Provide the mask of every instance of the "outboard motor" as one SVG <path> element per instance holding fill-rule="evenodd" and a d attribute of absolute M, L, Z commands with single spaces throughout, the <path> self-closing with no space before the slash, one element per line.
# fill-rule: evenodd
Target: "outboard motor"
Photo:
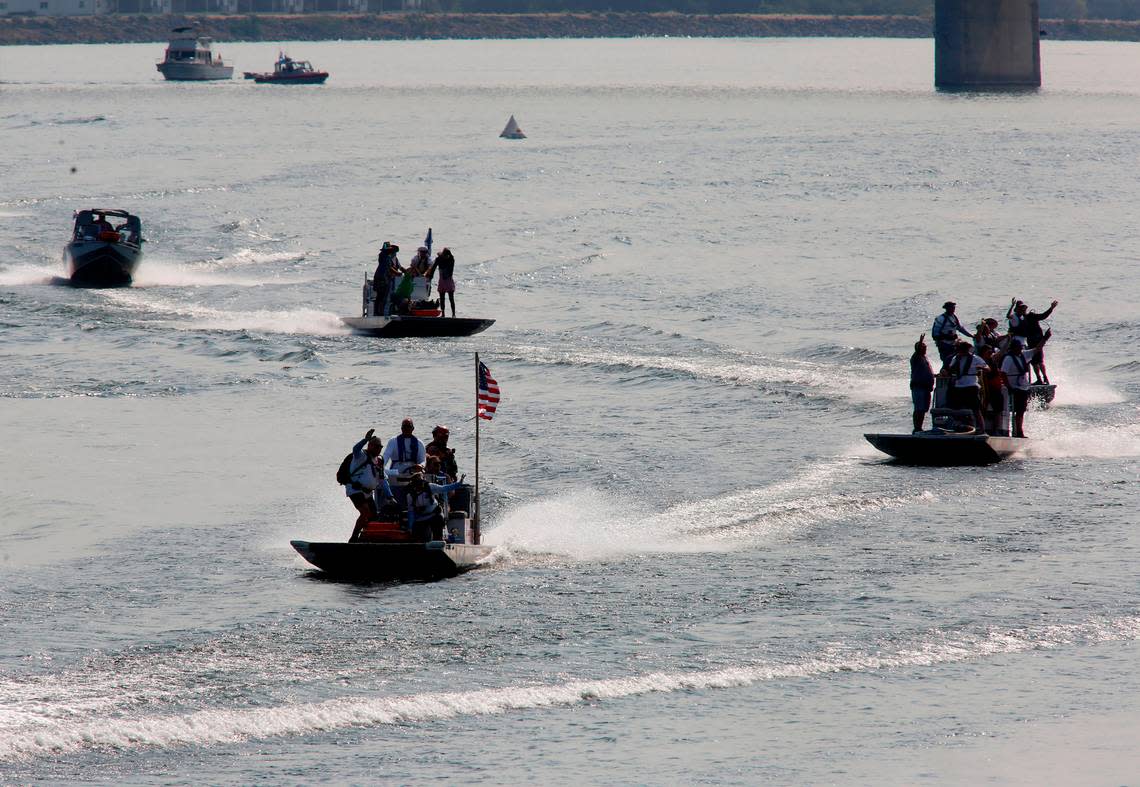
<path fill-rule="evenodd" d="M 949 406 L 949 395 L 952 382 L 952 378 L 947 376 L 938 376 L 935 380 L 935 387 L 931 412 L 932 423 L 935 429 L 947 432 L 973 432 L 973 416 L 970 410 L 954 409 Z"/>

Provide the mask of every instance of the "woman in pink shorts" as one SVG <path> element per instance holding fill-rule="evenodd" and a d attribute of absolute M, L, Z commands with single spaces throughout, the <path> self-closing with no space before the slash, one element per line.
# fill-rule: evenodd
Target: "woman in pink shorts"
<path fill-rule="evenodd" d="M 453 276 L 455 263 L 455 259 L 448 248 L 444 248 L 437 256 L 428 275 L 429 279 L 437 269 L 440 276 L 437 287 L 440 299 L 441 316 L 446 316 L 445 297 L 450 297 L 452 317 L 456 316 L 456 312 L 454 295 L 455 291 L 455 282 Z"/>

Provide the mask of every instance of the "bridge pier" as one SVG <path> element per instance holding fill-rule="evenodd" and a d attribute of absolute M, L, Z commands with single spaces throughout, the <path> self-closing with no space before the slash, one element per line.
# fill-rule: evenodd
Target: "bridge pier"
<path fill-rule="evenodd" d="M 1039 87 L 1041 83 L 1039 43 L 1039 13 L 1038 0 L 935 0 L 935 87 L 946 89 L 991 89 Z"/>

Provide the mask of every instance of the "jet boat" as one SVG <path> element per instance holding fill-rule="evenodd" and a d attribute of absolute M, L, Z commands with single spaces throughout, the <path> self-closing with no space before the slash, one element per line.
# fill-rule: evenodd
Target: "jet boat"
<path fill-rule="evenodd" d="M 1022 451 L 1028 442 L 1025 438 L 968 433 L 945 432 L 941 428 L 910 434 L 886 434 L 870 433 L 863 435 L 874 447 L 903 464 L 934 466 L 964 466 L 993 464 Z"/>
<path fill-rule="evenodd" d="M 76 212 L 72 239 L 64 248 L 63 259 L 71 285 L 85 287 L 118 287 L 131 285 L 135 271 L 142 258 L 141 224 L 139 218 L 124 211 L 98 208 Z M 116 225 L 112 225 L 111 219 L 122 220 Z"/>
<path fill-rule="evenodd" d="M 993 464 L 1025 450 L 1029 443 L 1027 438 L 1010 436 L 1010 415 L 1008 408 L 999 412 L 985 411 L 987 435 L 973 431 L 972 412 L 948 407 L 949 378 L 938 377 L 934 393 L 934 406 L 930 412 L 934 429 L 908 434 L 867 433 L 863 437 L 876 448 L 902 464 L 934 466 L 964 466 Z"/>
<path fill-rule="evenodd" d="M 330 577 L 370 581 L 409 580 L 427 581 L 452 577 L 478 567 L 492 551 L 492 547 L 481 543 L 481 532 L 465 510 L 450 510 L 441 539 L 433 540 L 428 532 L 411 533 L 402 525 L 404 513 L 397 508 L 381 512 L 382 520 L 367 523 L 353 542 L 314 542 L 295 540 L 289 542 L 302 557 Z M 457 500 L 467 501 L 471 499 L 470 486 L 465 485 L 456 491 Z"/>
<path fill-rule="evenodd" d="M 252 79 L 259 84 L 323 84 L 329 76 L 328 72 L 316 70 L 309 61 L 299 61 L 280 53 L 272 73 L 262 73 L 244 72 L 243 76 L 247 79 Z"/>
<path fill-rule="evenodd" d="M 388 316 L 375 313 L 375 292 L 370 278 L 366 276 L 363 290 L 362 317 L 341 317 L 342 321 L 358 333 L 384 338 L 437 337 L 454 337 L 469 336 L 482 332 L 495 323 L 495 319 L 443 317 L 438 302 L 427 299 L 426 292 L 421 292 L 419 299 L 413 300 L 405 313 L 394 313 Z"/>

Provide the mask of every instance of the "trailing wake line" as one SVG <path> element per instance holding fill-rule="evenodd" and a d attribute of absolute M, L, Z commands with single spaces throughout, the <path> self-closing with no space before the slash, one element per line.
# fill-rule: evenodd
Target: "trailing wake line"
<path fill-rule="evenodd" d="M 183 716 L 130 719 L 111 717 L 98 722 L 40 724 L 0 739 L 0 760 L 26 759 L 69 752 L 88 747 L 123 749 L 213 744 L 348 728 L 413 723 L 467 716 L 498 714 L 516 710 L 573 705 L 596 700 L 617 699 L 650 694 L 747 686 L 770 680 L 943 664 L 996 655 L 1050 649 L 1067 645 L 1140 640 L 1140 617 L 1132 617 L 1019 631 L 1009 630 L 953 638 L 932 631 L 932 638 L 886 656 L 871 652 L 830 654 L 796 664 L 760 665 L 675 673 L 660 672 L 630 677 L 387 698 L 343 698 L 312 704 L 292 704 L 270 708 L 201 711 Z"/>

